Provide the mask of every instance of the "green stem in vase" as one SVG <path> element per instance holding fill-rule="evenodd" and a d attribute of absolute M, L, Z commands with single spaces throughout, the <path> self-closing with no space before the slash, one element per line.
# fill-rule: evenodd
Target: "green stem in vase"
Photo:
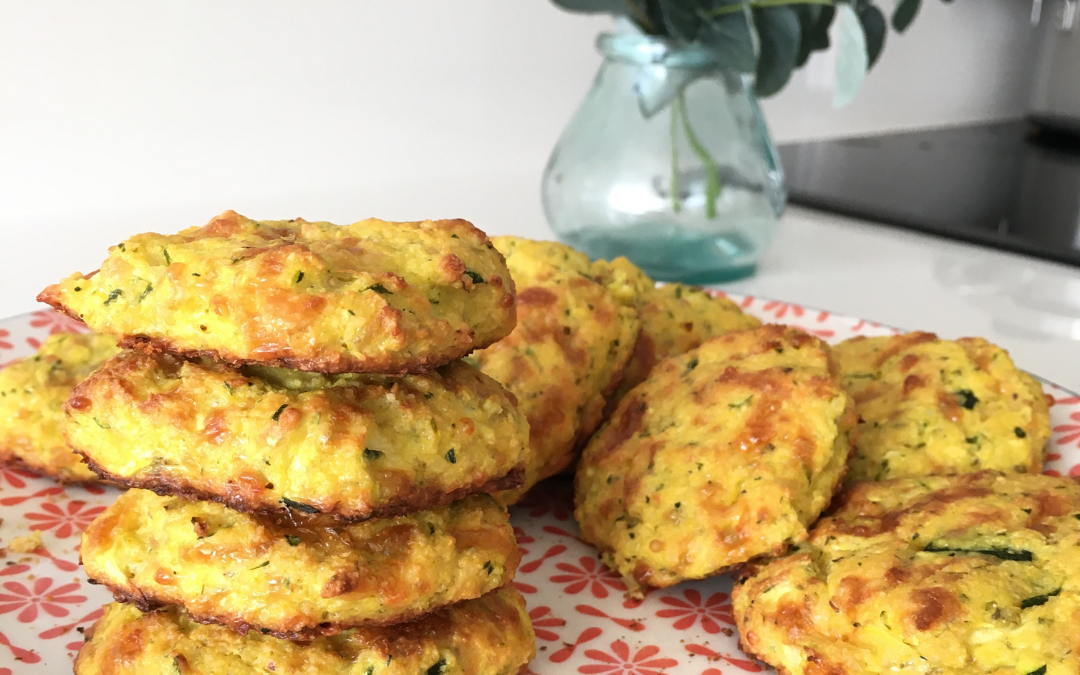
<path fill-rule="evenodd" d="M 705 169 L 706 174 L 705 197 L 705 214 L 708 219 L 714 219 L 717 214 L 716 204 L 721 191 L 718 166 L 698 138 L 690 125 L 690 121 L 687 113 L 684 92 L 680 92 L 672 106 L 677 106 L 679 114 L 682 119 L 684 132 L 691 148 L 701 161 Z"/>
<path fill-rule="evenodd" d="M 670 195 L 673 211 L 677 213 L 681 212 L 682 203 L 679 194 L 678 171 L 678 108 L 672 104 L 670 112 L 671 119 L 670 128 L 671 150 L 671 170 Z"/>

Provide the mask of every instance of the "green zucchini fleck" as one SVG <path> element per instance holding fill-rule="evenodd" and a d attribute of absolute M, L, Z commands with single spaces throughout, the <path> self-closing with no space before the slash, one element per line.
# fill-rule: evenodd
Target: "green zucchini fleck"
<path fill-rule="evenodd" d="M 1033 556 L 1032 551 L 1007 548 L 965 549 L 954 548 L 943 546 L 938 546 L 932 542 L 922 550 L 929 553 L 977 554 L 987 555 L 1008 561 L 1027 562 L 1033 561 Z"/>
<path fill-rule="evenodd" d="M 110 292 L 104 304 L 107 306 L 119 297 L 123 295 L 122 289 L 115 289 Z"/>
<path fill-rule="evenodd" d="M 472 280 L 474 284 L 481 284 L 485 283 L 484 278 L 479 274 L 473 271 L 469 270 L 465 270 L 464 273 L 467 276 Z"/>
<path fill-rule="evenodd" d="M 294 547 L 300 544 L 303 540 L 298 536 L 289 534 L 285 534 L 285 538 L 289 545 Z"/>
<path fill-rule="evenodd" d="M 289 508 L 309 514 L 317 514 L 322 513 L 316 508 L 309 505 L 294 501 L 284 496 L 281 501 Z"/>
<path fill-rule="evenodd" d="M 288 404 L 282 404 L 276 411 L 272 416 L 272 420 L 276 422 L 278 421 L 282 413 L 288 406 Z"/>
<path fill-rule="evenodd" d="M 383 456 L 384 452 L 373 450 L 369 448 L 365 448 L 363 452 L 363 456 L 365 460 L 369 461 L 373 461 L 378 459 Z"/>
<path fill-rule="evenodd" d="M 959 404 L 966 409 L 972 410 L 979 401 L 979 400 L 970 389 L 963 389 L 956 392 L 955 393 L 958 399 Z"/>
<path fill-rule="evenodd" d="M 445 455 L 446 460 L 452 464 L 456 463 L 456 457 L 454 448 L 451 448 Z"/>
<path fill-rule="evenodd" d="M 1043 605 L 1047 603 L 1051 597 L 1059 595 L 1061 591 L 1060 588 L 1046 594 L 1039 595 L 1024 599 L 1021 603 L 1021 609 L 1026 609 Z"/>

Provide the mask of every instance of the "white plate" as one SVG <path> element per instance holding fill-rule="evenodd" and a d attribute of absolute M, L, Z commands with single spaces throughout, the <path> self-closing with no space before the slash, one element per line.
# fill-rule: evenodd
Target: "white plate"
<path fill-rule="evenodd" d="M 652 592 L 641 602 L 624 600 L 622 582 L 598 561 L 595 549 L 578 540 L 569 481 L 555 479 L 539 487 L 511 512 L 524 557 L 515 582 L 527 599 L 537 635 L 538 651 L 530 670 L 537 675 L 589 674 L 598 675 L 709 675 L 772 671 L 739 652 L 730 603 L 731 580 L 726 576 Z M 81 632 L 99 616 L 101 605 L 111 599 L 106 591 L 88 584 L 78 565 L 77 547 L 81 530 L 119 494 L 115 489 L 64 487 L 11 470 L 0 470 L 0 547 L 34 530 L 42 532 L 44 544 L 38 555 L 11 554 L 0 562 L 0 675 L 67 675 L 82 640 Z M 747 311 L 768 321 L 794 324 L 832 343 L 857 335 L 887 335 L 898 331 L 866 321 L 770 300 L 732 296 Z M 1080 475 L 1080 397 L 1046 382 L 1043 389 L 1052 398 L 1051 421 L 1053 428 L 1046 473 Z M 0 365 L 32 353 L 48 333 L 74 328 L 77 324 L 48 310 L 0 321 Z"/>

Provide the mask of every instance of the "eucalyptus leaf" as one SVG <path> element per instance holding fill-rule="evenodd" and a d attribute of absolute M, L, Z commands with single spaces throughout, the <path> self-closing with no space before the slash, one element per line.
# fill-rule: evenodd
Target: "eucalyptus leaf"
<path fill-rule="evenodd" d="M 685 42 L 698 42 L 708 47 L 715 54 L 717 63 L 723 68 L 746 73 L 755 72 L 757 60 L 757 39 L 749 12 L 749 2 L 742 0 L 659 0 L 665 23 L 674 37 Z"/>
<path fill-rule="evenodd" d="M 630 8 L 627 3 L 622 0 L 551 0 L 557 5 L 565 10 L 578 13 L 604 13 L 617 15 L 630 14 Z"/>
<path fill-rule="evenodd" d="M 831 5 L 805 4 L 799 4 L 793 6 L 799 18 L 801 31 L 799 45 L 799 51 L 795 67 L 799 68 L 803 66 L 814 51 L 827 50 L 830 46 L 829 29 L 835 16 L 835 7 Z"/>
<path fill-rule="evenodd" d="M 798 15 L 791 6 L 775 6 L 753 10 L 754 23 L 759 40 L 759 56 L 757 65 L 755 90 L 759 96 L 766 97 L 777 93 L 788 81 L 800 55 L 800 44 L 802 31 Z"/>
<path fill-rule="evenodd" d="M 865 78 L 869 63 L 866 39 L 861 23 L 853 7 L 848 4 L 838 4 L 836 19 L 838 29 L 835 77 L 833 96 L 833 106 L 839 108 L 850 102 L 860 88 Z"/>
<path fill-rule="evenodd" d="M 897 32 L 901 32 L 905 31 L 915 18 L 920 8 L 921 0 L 898 0 L 895 6 L 892 16 L 892 26 Z"/>
<path fill-rule="evenodd" d="M 868 60 L 868 69 L 873 67 L 883 50 L 887 32 L 887 23 L 884 15 L 877 7 L 868 4 L 857 13 L 865 35 Z"/>

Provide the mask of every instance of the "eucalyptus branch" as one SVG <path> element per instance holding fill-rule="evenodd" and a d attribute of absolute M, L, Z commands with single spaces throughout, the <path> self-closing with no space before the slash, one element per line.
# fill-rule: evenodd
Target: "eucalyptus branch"
<path fill-rule="evenodd" d="M 671 120 L 670 127 L 671 153 L 671 170 L 670 193 L 672 208 L 675 213 L 681 212 L 682 203 L 679 193 L 678 170 L 678 119 L 679 107 L 672 105 L 670 113 Z"/>
<path fill-rule="evenodd" d="M 627 8 L 634 21 L 647 33 L 655 35 L 659 33 L 656 27 L 650 19 L 645 11 L 632 0 L 621 0 Z"/>
<path fill-rule="evenodd" d="M 691 126 L 687 112 L 684 92 L 680 91 L 673 104 L 682 118 L 683 128 L 689 144 L 704 166 L 706 173 L 705 198 L 705 214 L 708 219 L 716 218 L 717 212 L 716 204 L 721 190 L 718 166 L 704 146 L 700 141 Z"/>
<path fill-rule="evenodd" d="M 837 0 L 752 0 L 748 3 L 751 9 L 765 8 L 792 5 L 814 5 L 835 6 Z M 708 13 L 710 17 L 717 17 L 742 12 L 743 8 L 743 4 L 736 4 L 719 8 Z"/>

